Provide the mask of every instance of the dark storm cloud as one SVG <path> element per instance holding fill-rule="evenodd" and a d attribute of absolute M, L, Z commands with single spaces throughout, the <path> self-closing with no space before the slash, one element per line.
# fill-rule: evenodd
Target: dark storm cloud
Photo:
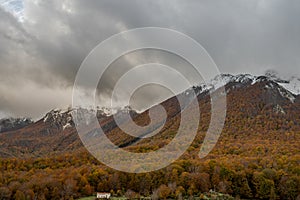
<path fill-rule="evenodd" d="M 41 0 L 25 0 L 25 21 L 21 23 L 8 13 L 0 9 L 0 96 L 0 110 L 11 115 L 29 115 L 36 117 L 54 107 L 62 107 L 71 104 L 71 92 L 76 73 L 81 63 L 88 53 L 100 42 L 112 35 L 128 29 L 149 26 L 156 26 L 170 28 L 181 31 L 192 37 L 205 47 L 220 68 L 221 72 L 262 74 L 266 69 L 274 69 L 286 76 L 300 75 L 300 27 L 299 23 L 300 13 L 300 2 L 295 0 L 286 1 L 280 0 L 252 0 L 205 1 L 191 0 L 186 1 L 174 0 L 164 1 L 114 0 L 55 0 L 51 1 Z M 110 78 L 105 80 L 101 86 L 103 92 L 110 93 L 114 81 L 118 76 L 118 69 L 109 74 Z M 120 68 L 128 64 L 117 63 L 115 67 Z"/>

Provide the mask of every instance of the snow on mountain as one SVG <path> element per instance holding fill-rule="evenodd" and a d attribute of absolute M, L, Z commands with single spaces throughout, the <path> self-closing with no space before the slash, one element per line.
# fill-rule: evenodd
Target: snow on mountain
<path fill-rule="evenodd" d="M 294 76 L 289 79 L 285 80 L 282 78 L 280 76 L 277 72 L 272 70 L 268 70 L 265 75 L 267 77 L 277 83 L 284 88 L 295 95 L 299 95 L 300 93 L 300 78 Z"/>
<path fill-rule="evenodd" d="M 215 77 L 215 78 L 210 81 L 207 85 L 208 85 L 210 89 L 211 88 L 215 90 L 227 84 L 232 81 L 233 81 L 234 76 L 229 74 L 222 74 Z"/>
<path fill-rule="evenodd" d="M 195 92 L 197 96 L 202 93 L 208 91 L 214 91 L 218 89 L 223 86 L 224 86 L 233 80 L 234 76 L 229 74 L 220 74 L 213 79 L 207 83 L 201 83 L 200 85 L 193 87 L 193 89 Z M 188 96 L 190 93 L 189 89 L 185 92 Z"/>
<path fill-rule="evenodd" d="M 210 90 L 214 91 L 232 82 L 233 83 L 243 83 L 241 84 L 249 83 L 253 84 L 257 81 L 257 77 L 249 74 L 242 74 L 234 76 L 235 75 L 227 74 L 220 74 L 211 80 L 207 83 L 203 83 L 196 87 L 201 88 L 201 89 L 199 92 L 201 93 L 205 91 L 210 91 Z M 197 94 L 199 94 L 198 92 Z"/>
<path fill-rule="evenodd" d="M 50 124 L 57 128 L 59 129 L 63 129 L 63 130 L 69 127 L 72 127 L 72 118 L 71 113 L 72 109 L 63 110 L 59 109 L 56 109 L 52 110 L 48 113 L 47 113 L 43 119 L 42 119 L 44 123 L 52 123 Z"/>
<path fill-rule="evenodd" d="M 300 79 L 295 77 L 294 77 L 289 80 L 284 80 L 280 78 L 275 72 L 267 72 L 265 76 L 255 76 L 248 74 L 233 75 L 229 74 L 222 74 L 217 76 L 207 83 L 203 83 L 195 87 L 191 88 L 187 90 L 182 94 L 189 96 L 193 89 L 197 96 L 206 92 L 211 91 L 215 91 L 221 87 L 226 85 L 230 83 L 234 83 L 231 88 L 226 88 L 227 93 L 236 88 L 246 86 L 253 85 L 260 82 L 266 82 L 265 88 L 270 91 L 276 91 L 283 97 L 290 100 L 293 104 L 296 98 L 296 95 L 300 94 Z M 46 123 L 50 123 L 58 128 L 63 129 L 63 130 L 74 126 L 71 112 L 77 112 L 77 117 L 79 118 L 74 121 L 79 121 L 85 123 L 81 120 L 86 120 L 86 123 L 88 123 L 91 115 L 95 116 L 95 112 L 96 112 L 98 119 L 101 120 L 101 118 L 109 116 L 114 115 L 121 117 L 126 114 L 133 112 L 135 112 L 128 106 L 121 108 L 116 108 L 112 109 L 103 107 L 101 108 L 98 107 L 96 111 L 81 108 L 61 110 L 62 109 L 55 109 L 46 114 L 42 120 Z"/>
<path fill-rule="evenodd" d="M 207 83 L 203 83 L 193 89 L 195 90 L 197 95 L 198 95 L 206 91 L 214 91 L 228 84 L 229 83 L 239 83 L 245 85 L 249 84 L 253 85 L 260 82 L 270 82 L 265 86 L 269 89 L 277 89 L 280 94 L 284 97 L 288 99 L 293 103 L 295 99 L 295 95 L 299 95 L 300 93 L 300 79 L 295 77 L 294 77 L 289 80 L 285 80 L 279 77 L 279 76 L 276 72 L 272 71 L 267 71 L 265 75 L 263 76 L 256 76 L 248 74 L 230 75 L 232 74 L 222 74 L 217 76 L 213 79 Z M 226 91 L 228 92 L 231 90 L 229 89 Z"/>
<path fill-rule="evenodd" d="M 14 130 L 25 127 L 26 126 L 34 122 L 31 119 L 27 118 L 3 118 L 5 119 L 0 119 L 0 133 L 2 132 Z"/>
<path fill-rule="evenodd" d="M 41 120 L 45 123 L 49 123 L 54 127 L 64 130 L 69 128 L 74 127 L 74 122 L 78 122 L 87 124 L 88 125 L 91 119 L 96 115 L 98 119 L 100 121 L 104 118 L 114 115 L 121 117 L 126 114 L 133 113 L 135 113 L 130 106 L 125 106 L 125 107 L 112 109 L 103 107 L 101 108 L 98 107 L 96 110 L 91 109 L 79 108 L 58 109 L 54 109 L 47 113 Z M 76 115 L 76 120 L 73 121 L 73 117 L 72 113 Z"/>
<path fill-rule="evenodd" d="M 293 77 L 286 83 L 279 83 L 279 85 L 280 85 L 287 90 L 296 95 L 300 95 L 300 79 L 295 77 Z"/>

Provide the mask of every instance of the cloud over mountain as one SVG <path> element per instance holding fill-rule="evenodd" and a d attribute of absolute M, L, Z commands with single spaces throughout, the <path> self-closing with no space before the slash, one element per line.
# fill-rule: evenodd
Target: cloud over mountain
<path fill-rule="evenodd" d="M 300 26 L 298 22 L 300 15 L 300 2 L 272 0 L 262 1 L 257 0 L 249 1 L 230 0 L 222 2 L 218 1 L 181 1 L 177 0 L 163 1 L 127 1 L 91 0 L 87 1 L 71 0 L 36 1 L 24 0 L 24 22 L 20 22 L 11 14 L 0 8 L 0 81 L 0 112 L 15 116 L 19 115 L 37 117 L 55 107 L 65 106 L 71 103 L 72 86 L 79 66 L 88 53 L 100 42 L 112 35 L 128 29 L 149 26 L 154 26 L 170 28 L 183 32 L 192 37 L 205 47 L 217 64 L 222 72 L 261 74 L 268 69 L 274 69 L 285 76 L 300 75 L 300 36 Z M 131 67 L 123 57 L 123 63 L 118 62 L 114 63 L 114 69 L 108 75 L 109 79 L 103 80 L 101 87 L 103 92 L 109 94 L 120 69 L 125 66 Z M 160 56 L 156 53 L 138 53 L 139 60 L 145 59 L 170 60 L 170 55 Z M 181 63 L 183 68 L 188 68 L 185 63 Z M 132 58 L 136 58 L 136 55 L 127 55 Z M 181 62 L 176 59 L 174 63 Z"/>

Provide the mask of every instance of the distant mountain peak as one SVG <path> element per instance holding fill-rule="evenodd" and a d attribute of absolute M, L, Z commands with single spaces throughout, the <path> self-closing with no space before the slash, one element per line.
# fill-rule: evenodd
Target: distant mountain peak
<path fill-rule="evenodd" d="M 45 123 L 50 123 L 52 127 L 57 127 L 55 128 L 64 130 L 69 128 L 74 127 L 74 122 L 72 116 L 72 112 L 76 112 L 77 116 L 82 120 L 89 120 L 89 118 L 92 114 L 96 114 L 97 118 L 100 120 L 107 117 L 114 115 L 116 115 L 121 116 L 125 114 L 136 113 L 130 106 L 126 106 L 124 107 L 120 107 L 112 109 L 111 108 L 103 107 L 98 107 L 94 110 L 95 109 L 77 108 L 73 108 L 61 109 L 57 108 L 52 110 L 45 115 L 41 120 Z"/>
<path fill-rule="evenodd" d="M 296 77 L 292 77 L 292 78 L 288 80 L 288 82 L 283 83 L 285 82 L 279 83 L 279 85 L 280 85 L 286 89 L 287 90 L 296 95 L 300 95 L 300 79 Z"/>
<path fill-rule="evenodd" d="M 265 76 L 273 79 L 281 79 L 278 77 L 280 77 L 278 72 L 274 70 L 269 69 L 269 71 L 268 69 L 265 73 Z"/>
<path fill-rule="evenodd" d="M 69 108 L 66 110 L 58 109 L 54 109 L 47 113 L 42 119 L 44 123 L 49 123 L 54 127 L 58 128 L 59 129 L 65 129 L 73 126 L 72 118 L 71 114 L 72 110 L 73 109 Z"/>
<path fill-rule="evenodd" d="M 226 122 L 224 128 L 224 133 L 228 134 L 251 133 L 255 134 L 259 132 L 265 133 L 275 131 L 292 131 L 299 130 L 300 119 L 298 114 L 300 110 L 300 96 L 297 96 L 282 86 L 283 83 L 273 76 L 255 76 L 248 74 L 231 75 L 229 74 L 221 74 L 207 83 L 190 88 L 180 95 L 184 95 L 187 100 L 189 96 L 194 97 L 193 92 L 197 94 L 197 98 L 201 112 L 201 117 L 199 120 L 201 131 L 206 131 L 211 119 L 211 104 L 209 92 L 219 92 L 218 87 L 225 86 L 225 93 L 227 96 L 226 109 Z M 77 150 L 81 148 L 82 144 L 74 126 L 81 123 L 91 125 L 86 127 L 96 128 L 95 124 L 90 124 L 90 116 L 95 117 L 95 113 L 100 125 L 105 133 L 113 143 L 122 148 L 128 147 L 132 145 L 143 144 L 143 140 L 132 137 L 122 131 L 116 122 L 116 117 L 120 123 L 127 123 L 129 114 L 137 125 L 144 126 L 148 124 L 149 120 L 149 114 L 148 110 L 144 112 L 135 114 L 131 107 L 127 106 L 125 107 L 112 109 L 103 107 L 93 110 L 81 108 L 53 109 L 40 120 L 16 131 L 6 132 L 0 134 L 0 155 L 7 157 L 42 156 L 48 156 L 50 151 L 54 155 L 64 152 Z M 169 138 L 169 134 L 180 124 L 181 114 L 183 110 L 174 95 L 160 104 L 166 109 L 168 118 L 164 121 L 165 127 L 161 133 L 166 135 L 159 136 L 158 142 L 163 138 Z M 161 125 L 162 121 L 156 121 L 153 128 L 141 132 L 142 136 L 149 134 L 150 135 Z M 95 137 L 95 132 L 91 131 L 86 134 L 86 137 Z M 79 112 L 73 116 L 77 118 L 72 118 L 72 112 Z M 152 144 L 152 137 L 148 144 Z M 296 77 L 292 79 L 299 81 Z M 112 117 L 112 113 L 117 116 Z"/>
<path fill-rule="evenodd" d="M 29 118 L 3 118 L 5 119 L 0 119 L 0 133 L 2 132 L 16 130 L 20 128 L 22 128 L 34 122 Z"/>
<path fill-rule="evenodd" d="M 253 85 L 259 82 L 270 82 L 278 84 L 286 90 L 294 95 L 299 95 L 300 93 L 300 78 L 294 77 L 290 78 L 289 80 L 285 80 L 281 78 L 277 72 L 272 70 L 268 70 L 263 76 L 256 76 L 249 74 L 237 74 L 239 75 L 223 74 L 217 75 L 217 76 L 207 83 L 203 83 L 196 87 L 201 88 L 200 93 L 206 91 L 213 91 L 218 89 L 228 84 L 229 83 L 234 83 L 249 84 Z"/>

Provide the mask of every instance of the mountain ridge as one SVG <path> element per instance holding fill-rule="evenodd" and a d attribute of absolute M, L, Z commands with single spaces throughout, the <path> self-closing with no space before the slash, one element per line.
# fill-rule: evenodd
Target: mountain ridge
<path fill-rule="evenodd" d="M 282 132 L 289 131 L 293 132 L 299 130 L 300 124 L 300 96 L 293 94 L 284 88 L 277 82 L 268 77 L 264 76 L 240 75 L 236 76 L 228 75 L 223 75 L 222 79 L 226 79 L 225 86 L 225 90 L 227 94 L 227 115 L 223 133 L 236 134 L 240 131 L 234 126 L 239 126 L 239 123 L 244 123 L 248 125 L 242 129 L 245 133 L 251 130 L 256 130 L 261 132 L 282 130 Z M 71 117 L 71 113 L 74 109 L 61 110 L 55 109 L 48 113 L 41 119 L 20 129 L 8 131 L 0 134 L 0 156 L 7 157 L 37 157 L 74 151 L 84 148 L 74 126 L 74 123 Z M 151 144 L 155 147 L 158 140 L 162 145 L 168 143 L 168 138 L 172 138 L 173 133 L 169 132 L 179 126 L 181 110 L 175 95 L 160 104 L 166 109 L 167 117 L 164 128 L 158 134 L 149 139 L 137 139 L 121 131 L 114 120 L 114 116 L 105 114 L 104 110 L 97 112 L 97 115 L 100 125 L 110 139 L 118 146 L 124 148 L 130 148 L 133 146 Z M 206 132 L 210 119 L 210 92 L 216 92 L 221 84 L 216 80 L 213 87 L 205 87 L 201 85 L 191 88 L 180 95 L 189 95 L 189 91 L 193 89 L 197 95 L 201 112 L 201 116 L 199 128 L 199 133 Z M 148 110 L 142 113 L 136 113 L 128 107 L 124 110 L 121 109 L 119 113 L 130 113 L 134 122 L 141 126 L 146 126 L 149 122 Z M 150 133 L 141 133 L 142 136 Z M 155 131 L 155 126 L 152 131 Z"/>

